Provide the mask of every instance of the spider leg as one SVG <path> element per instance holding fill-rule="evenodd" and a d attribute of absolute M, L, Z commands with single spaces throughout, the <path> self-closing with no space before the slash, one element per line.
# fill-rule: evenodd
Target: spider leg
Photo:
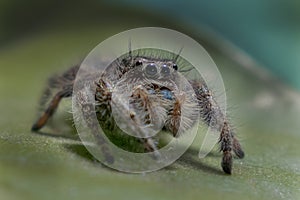
<path fill-rule="evenodd" d="M 139 134 L 138 141 L 140 141 L 144 147 L 145 151 L 150 152 L 156 152 L 157 148 L 153 138 L 147 136 L 147 131 L 144 130 L 142 126 L 151 123 L 151 119 L 155 119 L 154 114 L 152 103 L 149 99 L 149 95 L 146 89 L 142 87 L 137 86 L 133 91 L 129 99 L 124 100 L 120 96 L 121 100 L 117 99 L 113 100 L 112 98 L 111 85 L 109 81 L 103 76 L 96 84 L 96 92 L 95 96 L 96 104 L 96 112 L 98 119 L 101 123 L 101 126 L 104 126 L 109 129 L 113 130 L 115 123 L 114 118 L 112 115 L 112 106 L 115 106 L 115 109 L 117 109 L 121 120 L 124 120 L 124 126 L 130 127 L 127 131 L 132 131 Z M 127 103 L 131 104 L 132 108 L 135 112 L 131 112 L 128 108 Z M 154 153 L 154 158 L 158 158 L 160 156 Z M 126 88 L 121 88 L 120 91 L 126 91 Z M 122 83 L 120 87 L 124 87 L 127 85 Z M 94 128 L 95 126 L 91 124 L 91 128 Z M 126 118 L 122 119 L 123 115 Z M 119 122 L 122 123 L 122 121 Z"/>
<path fill-rule="evenodd" d="M 77 92 L 76 97 L 78 103 L 77 105 L 82 113 L 83 119 L 82 119 L 85 123 L 88 128 L 86 131 L 90 131 L 94 137 L 96 139 L 94 140 L 97 144 L 97 148 L 100 147 L 102 153 L 103 153 L 105 161 L 110 164 L 114 163 L 114 158 L 112 154 L 110 153 L 110 149 L 109 145 L 104 137 L 100 134 L 98 133 L 100 132 L 99 127 L 99 123 L 96 115 L 94 103 L 90 102 L 89 103 L 89 98 L 87 93 L 86 92 L 86 88 Z"/>
<path fill-rule="evenodd" d="M 232 143 L 233 139 L 231 132 L 230 134 L 230 129 L 227 123 L 228 122 L 224 122 L 224 125 L 221 132 L 219 141 L 221 148 L 219 149 L 223 152 L 223 156 L 221 164 L 222 167 L 224 172 L 228 174 L 231 174 L 233 160 L 232 162 L 232 153 L 231 153 L 233 145 L 232 147 Z"/>
<path fill-rule="evenodd" d="M 73 84 L 76 77 L 76 74 L 79 68 L 78 64 L 68 70 L 60 76 L 53 76 L 53 77 L 49 79 L 48 86 L 44 92 L 44 93 L 40 101 L 40 103 L 41 107 L 45 107 L 44 106 L 48 100 L 52 95 L 52 90 L 56 89 L 59 92 L 56 92 L 52 99 L 40 118 L 34 123 L 31 129 L 33 131 L 37 131 L 41 129 L 47 122 L 55 112 L 62 98 L 70 97 L 72 96 L 73 88 Z"/>
<path fill-rule="evenodd" d="M 154 99 L 151 99 L 151 95 L 149 95 L 147 91 L 144 87 L 140 86 L 137 86 L 134 90 L 131 96 L 129 101 L 131 104 L 135 112 L 135 115 L 130 116 L 133 122 L 135 122 L 131 125 L 134 126 L 136 130 L 140 135 L 141 136 L 146 138 L 139 138 L 140 142 L 144 145 L 145 150 L 148 152 L 154 152 L 158 149 L 155 143 L 153 138 L 149 137 L 148 138 L 147 132 L 141 127 L 143 126 L 156 123 L 159 123 L 160 119 L 164 117 L 159 114 L 160 113 L 161 113 L 154 104 L 156 104 L 155 103 Z M 154 157 L 158 157 L 160 155 L 154 155 Z"/>
<path fill-rule="evenodd" d="M 228 174 L 231 174 L 233 158 L 232 157 L 232 151 L 240 158 L 244 158 L 244 153 L 238 140 L 234 135 L 234 132 L 230 126 L 227 120 L 225 115 L 217 104 L 213 97 L 211 92 L 210 92 L 205 84 L 203 84 L 192 82 L 192 85 L 197 96 L 201 110 L 200 115 L 203 121 L 209 126 L 221 132 L 219 137 L 220 149 L 223 153 L 223 156 L 221 164 L 224 172 Z"/>
<path fill-rule="evenodd" d="M 48 120 L 53 114 L 56 110 L 62 98 L 71 96 L 68 93 L 68 91 L 60 91 L 55 95 L 51 101 L 49 106 L 44 112 L 40 118 L 34 123 L 31 129 L 33 131 L 37 131 L 41 129 L 47 122 Z"/>
<path fill-rule="evenodd" d="M 233 140 L 233 150 L 237 157 L 240 158 L 244 158 L 245 154 L 241 147 L 241 146 L 237 138 L 233 135 L 232 134 Z"/>
<path fill-rule="evenodd" d="M 156 152 L 157 148 L 157 147 L 155 143 L 154 138 L 140 138 L 139 140 L 143 145 L 145 149 L 146 152 L 153 152 L 153 155 L 150 156 L 155 160 L 159 159 L 161 156 L 161 155 L 157 150 Z"/>
<path fill-rule="evenodd" d="M 165 128 L 172 133 L 173 137 L 178 137 L 178 131 L 180 126 L 181 116 L 181 102 L 176 97 L 175 103 L 174 101 L 173 107 L 169 110 L 166 122 L 165 123 Z"/>
<path fill-rule="evenodd" d="M 173 136 L 174 137 L 180 137 L 180 135 L 184 133 L 189 129 L 194 126 L 199 114 L 199 108 L 197 100 L 194 96 L 194 92 L 191 88 L 191 90 L 185 90 L 184 92 L 180 91 L 176 91 L 176 95 L 172 95 L 172 98 L 168 99 L 163 98 L 165 107 L 166 105 L 167 115 L 165 123 L 165 127 Z"/>
<path fill-rule="evenodd" d="M 219 142 L 221 146 L 220 150 L 223 152 L 222 167 L 225 173 L 231 174 L 232 164 L 232 156 L 231 149 L 235 153 L 238 158 L 242 158 L 244 157 L 244 153 L 238 140 L 234 135 L 232 128 L 231 128 L 226 120 L 225 119 L 223 126 L 220 136 Z"/>
<path fill-rule="evenodd" d="M 155 144 L 152 138 L 140 138 L 139 141 L 143 144 L 146 151 L 149 152 L 153 152 L 157 149 Z"/>

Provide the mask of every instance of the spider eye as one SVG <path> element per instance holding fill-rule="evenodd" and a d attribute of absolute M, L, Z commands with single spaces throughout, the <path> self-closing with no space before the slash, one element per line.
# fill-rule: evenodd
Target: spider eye
<path fill-rule="evenodd" d="M 178 69 L 178 68 L 177 64 L 173 64 L 173 69 L 177 71 Z"/>
<path fill-rule="evenodd" d="M 138 60 L 139 61 L 136 61 L 135 65 L 138 66 L 142 65 L 143 64 L 142 61 Z"/>
<path fill-rule="evenodd" d="M 170 70 L 168 66 L 166 65 L 162 65 L 161 70 L 161 74 L 164 75 L 169 75 L 170 74 Z"/>
<path fill-rule="evenodd" d="M 155 64 L 153 63 L 149 64 L 148 64 L 145 69 L 146 74 L 150 76 L 153 76 L 157 74 L 157 68 Z"/>

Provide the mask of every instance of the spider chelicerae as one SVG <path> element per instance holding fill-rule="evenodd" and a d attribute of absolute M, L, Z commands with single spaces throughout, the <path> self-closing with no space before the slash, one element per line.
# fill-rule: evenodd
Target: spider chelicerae
<path fill-rule="evenodd" d="M 96 89 L 94 93 L 96 112 L 99 123 L 110 128 L 120 125 L 120 123 L 127 124 L 127 131 L 134 131 L 141 135 L 138 139 L 143 145 L 145 150 L 149 152 L 157 150 L 157 146 L 152 137 L 148 137 L 150 132 L 162 129 L 168 132 L 174 137 L 178 137 L 195 123 L 197 114 L 204 123 L 220 132 L 219 141 L 220 149 L 223 153 L 221 165 L 225 173 L 231 174 L 233 158 L 232 151 L 240 158 L 244 158 L 244 153 L 239 142 L 235 136 L 234 132 L 225 115 L 217 104 L 213 94 L 202 79 L 192 79 L 188 81 L 191 89 L 178 86 L 183 82 L 181 72 L 185 71 L 179 55 L 167 56 L 162 52 L 156 50 L 156 54 L 144 54 L 139 51 L 135 54 L 131 51 L 117 59 L 108 66 L 105 71 L 98 74 L 85 72 L 87 80 L 90 77 L 98 76 L 95 83 Z M 62 99 L 73 96 L 74 81 L 81 65 L 77 65 L 72 67 L 61 75 L 50 78 L 48 86 L 41 100 L 41 105 L 46 104 L 48 98 L 50 100 L 49 104 L 41 116 L 32 127 L 32 131 L 38 131 L 44 126 L 54 113 Z M 102 152 L 106 155 L 106 160 L 112 163 L 114 159 L 109 153 L 105 147 Z M 112 94 L 117 88 L 117 92 L 121 97 L 114 99 Z M 116 110 L 114 116 L 112 106 L 121 107 Z M 91 108 L 85 107 L 85 112 L 88 113 Z M 54 88 L 57 92 L 53 94 L 51 92 Z M 185 108 L 185 115 L 181 114 Z M 126 100 L 127 104 L 122 103 Z"/>

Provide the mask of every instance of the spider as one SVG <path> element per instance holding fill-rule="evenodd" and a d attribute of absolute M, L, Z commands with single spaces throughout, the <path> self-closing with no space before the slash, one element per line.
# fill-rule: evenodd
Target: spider
<path fill-rule="evenodd" d="M 141 133 L 139 139 L 147 152 L 158 150 L 156 144 L 151 138 L 144 134 L 161 128 L 170 133 L 174 137 L 180 137 L 179 130 L 181 124 L 185 130 L 192 126 L 195 121 L 194 113 L 198 112 L 202 121 L 206 124 L 220 131 L 219 141 L 220 149 L 223 153 L 221 164 L 223 171 L 227 174 L 231 174 L 232 170 L 233 157 L 232 152 L 239 158 L 244 158 L 244 153 L 238 140 L 232 128 L 216 102 L 214 97 L 204 81 L 189 80 L 193 93 L 184 90 L 180 90 L 176 84 L 176 80 L 180 79 L 180 68 L 182 67 L 178 59 L 179 53 L 175 58 L 155 57 L 152 55 L 134 55 L 130 52 L 111 63 L 107 70 L 100 75 L 95 83 L 96 90 L 94 94 L 97 119 L 105 125 L 114 124 L 119 120 L 127 123 L 130 130 L 135 132 L 134 128 L 143 126 L 143 129 L 138 129 Z M 44 126 L 54 113 L 63 98 L 72 97 L 74 82 L 80 65 L 75 65 L 61 75 L 53 77 L 49 79 L 48 87 L 45 91 L 40 103 L 46 105 L 47 99 L 51 99 L 49 104 L 39 119 L 32 125 L 32 131 L 38 131 Z M 120 119 L 114 119 L 112 105 L 117 103 L 113 101 L 112 91 L 117 87 L 120 94 L 125 94 L 129 106 L 124 106 L 117 111 L 122 113 Z M 189 109 L 187 113 L 191 113 L 183 118 L 182 109 Z M 58 92 L 53 95 L 51 93 L 51 89 L 57 89 Z M 113 157 L 107 155 L 107 160 L 113 161 Z M 84 108 L 89 112 L 90 108 Z M 103 152 L 107 151 L 104 147 Z M 200 108 L 198 111 L 196 107 Z"/>

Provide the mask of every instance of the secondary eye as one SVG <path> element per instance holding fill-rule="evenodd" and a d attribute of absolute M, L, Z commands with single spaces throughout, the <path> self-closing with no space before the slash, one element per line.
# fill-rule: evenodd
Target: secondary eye
<path fill-rule="evenodd" d="M 142 61 L 138 60 L 139 61 L 136 61 L 135 65 L 138 66 L 142 65 L 143 64 Z"/>
<path fill-rule="evenodd" d="M 178 68 L 177 64 L 173 64 L 173 69 L 177 71 L 178 69 Z"/>
<path fill-rule="evenodd" d="M 164 75 L 169 75 L 170 74 L 170 70 L 168 66 L 166 65 L 162 65 L 161 70 L 161 74 Z"/>
<path fill-rule="evenodd" d="M 155 64 L 153 63 L 149 64 L 148 64 L 145 69 L 146 74 L 150 76 L 155 76 L 153 75 L 157 74 L 157 68 Z"/>

